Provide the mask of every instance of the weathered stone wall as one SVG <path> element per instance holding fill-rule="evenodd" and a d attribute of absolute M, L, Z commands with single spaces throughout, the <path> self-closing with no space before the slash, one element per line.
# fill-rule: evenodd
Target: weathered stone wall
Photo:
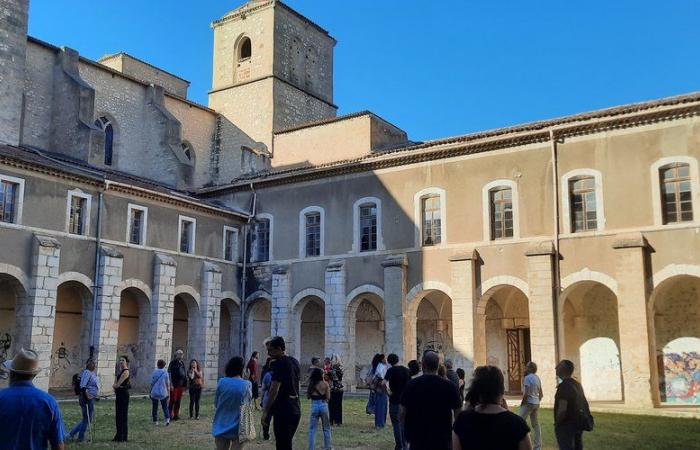
<path fill-rule="evenodd" d="M 169 92 L 186 99 L 189 82 L 173 75 L 163 70 L 135 58 L 125 53 L 116 53 L 118 54 L 104 56 L 98 60 L 99 63 L 142 81 L 147 84 L 153 84 L 161 86 Z"/>
<path fill-rule="evenodd" d="M 26 47 L 26 38 L 28 22 L 28 0 L 1 0 L 0 5 L 0 36 L 4 37 L 0 48 L 0 96 L 3 100 L 0 109 L 0 142 L 16 145 L 20 142 L 23 95 L 23 82 L 25 78 Z"/>
<path fill-rule="evenodd" d="M 274 78 L 273 88 L 274 92 L 273 101 L 274 120 L 273 121 L 273 130 L 280 130 L 305 123 L 335 117 L 337 108 L 333 105 L 309 95 L 304 91 L 297 87 L 280 80 Z"/>

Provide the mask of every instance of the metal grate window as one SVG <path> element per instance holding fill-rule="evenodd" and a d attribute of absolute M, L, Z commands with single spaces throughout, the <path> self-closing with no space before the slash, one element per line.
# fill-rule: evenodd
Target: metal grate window
<path fill-rule="evenodd" d="M 489 192 L 490 202 L 491 234 L 492 240 L 508 238 L 513 237 L 513 213 L 512 188 L 503 187 L 494 189 Z"/>
<path fill-rule="evenodd" d="M 678 163 L 660 170 L 663 212 L 664 224 L 685 222 L 693 220 L 692 199 L 690 168 L 688 164 L 684 164 Z"/>
<path fill-rule="evenodd" d="M 597 211 L 596 200 L 595 181 L 593 177 L 584 177 L 574 179 L 569 181 L 569 185 L 571 212 L 571 226 L 573 232 L 591 231 L 597 229 Z"/>

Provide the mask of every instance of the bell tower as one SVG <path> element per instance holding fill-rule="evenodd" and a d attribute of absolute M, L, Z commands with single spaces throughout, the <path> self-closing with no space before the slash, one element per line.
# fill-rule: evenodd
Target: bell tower
<path fill-rule="evenodd" d="M 333 52 L 336 42 L 327 31 L 278 0 L 257 0 L 248 2 L 211 24 L 214 31 L 213 74 L 212 89 L 209 94 L 209 107 L 217 111 L 256 141 L 262 142 L 272 151 L 272 136 L 275 131 L 309 122 L 335 117 L 337 108 L 333 103 Z"/>

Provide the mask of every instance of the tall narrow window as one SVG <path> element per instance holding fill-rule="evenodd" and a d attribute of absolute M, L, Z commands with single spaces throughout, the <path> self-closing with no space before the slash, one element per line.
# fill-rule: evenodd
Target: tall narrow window
<path fill-rule="evenodd" d="M 104 165 L 112 166 L 113 160 L 114 130 L 113 125 L 107 117 L 102 116 L 95 121 L 95 125 L 104 131 L 105 134 L 104 139 Z"/>
<path fill-rule="evenodd" d="M 502 187 L 489 190 L 490 206 L 491 238 L 493 240 L 513 237 L 513 212 L 512 189 L 507 187 Z"/>
<path fill-rule="evenodd" d="M 16 212 L 19 186 L 18 183 L 11 182 L 3 179 L 0 183 L 0 221 L 8 223 L 16 223 Z"/>
<path fill-rule="evenodd" d="M 663 213 L 664 224 L 685 222 L 693 220 L 692 196 L 691 183 L 690 168 L 689 164 L 683 163 L 677 163 L 670 166 L 666 166 L 660 170 Z"/>
<path fill-rule="evenodd" d="M 422 246 L 429 246 L 436 245 L 441 243 L 441 213 L 440 196 L 429 196 L 421 198 L 422 224 L 423 222 L 422 235 Z"/>
<path fill-rule="evenodd" d="M 321 232 L 321 214 L 317 212 L 305 214 L 305 240 L 306 256 L 320 256 Z"/>
<path fill-rule="evenodd" d="M 255 247 L 256 251 L 255 253 L 256 261 L 260 262 L 269 260 L 270 238 L 270 219 L 259 219 L 255 225 Z"/>
<path fill-rule="evenodd" d="M 85 226 L 88 219 L 87 214 L 87 199 L 76 195 L 72 195 L 69 200 L 70 203 L 69 208 L 69 221 L 68 232 L 72 234 L 81 235 L 85 234 Z"/>
<path fill-rule="evenodd" d="M 252 56 L 252 46 L 250 38 L 245 37 L 240 41 L 239 61 L 242 61 L 248 59 Z"/>
<path fill-rule="evenodd" d="M 224 259 L 228 261 L 237 261 L 237 253 L 238 231 L 237 229 L 232 227 L 224 226 L 224 243 L 223 241 L 224 249 Z"/>
<path fill-rule="evenodd" d="M 127 239 L 129 243 L 137 245 L 145 245 L 147 232 L 147 217 L 148 211 L 146 207 L 139 206 L 130 204 L 128 208 L 128 216 Z"/>
<path fill-rule="evenodd" d="M 377 208 L 376 204 L 373 203 L 369 204 L 360 205 L 360 251 L 372 251 L 377 250 Z"/>
<path fill-rule="evenodd" d="M 181 252 L 186 253 L 194 253 L 195 245 L 195 231 L 196 223 L 194 219 L 184 217 L 180 217 L 180 241 L 179 248 Z"/>
<path fill-rule="evenodd" d="M 569 181 L 570 204 L 571 210 L 571 226 L 572 232 L 590 231 L 598 229 L 597 218 L 597 210 L 595 180 L 593 177 L 580 177 Z"/>

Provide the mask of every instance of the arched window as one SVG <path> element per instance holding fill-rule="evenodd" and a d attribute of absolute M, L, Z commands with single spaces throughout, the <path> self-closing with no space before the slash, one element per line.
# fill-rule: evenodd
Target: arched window
<path fill-rule="evenodd" d="M 273 230 L 273 216 L 267 213 L 257 214 L 253 227 L 253 250 L 252 255 L 254 259 L 252 262 L 263 262 L 271 260 L 273 257 L 273 248 L 272 244 Z"/>
<path fill-rule="evenodd" d="M 375 197 L 363 197 L 355 202 L 353 206 L 353 252 L 367 252 L 380 250 L 384 250 L 382 234 L 382 204 L 380 199 Z"/>
<path fill-rule="evenodd" d="M 484 186 L 482 191 L 483 205 L 484 240 L 494 240 L 514 238 L 519 238 L 519 227 L 518 212 L 519 214 L 517 184 L 510 180 L 505 179 L 493 181 Z"/>
<path fill-rule="evenodd" d="M 676 163 L 664 167 L 660 169 L 660 176 L 663 217 L 664 224 L 673 223 L 693 221 L 693 212 L 690 168 L 689 164 L 683 163 Z"/>
<path fill-rule="evenodd" d="M 416 228 L 416 234 L 415 238 L 417 247 L 439 245 L 447 241 L 446 236 L 446 194 L 444 190 L 440 188 L 427 188 L 422 190 L 414 195 L 414 213 Z"/>
<path fill-rule="evenodd" d="M 250 38 L 245 37 L 240 40 L 239 49 L 238 60 L 243 61 L 251 58 L 252 54 L 252 44 Z"/>
<path fill-rule="evenodd" d="M 600 171 L 587 168 L 582 168 L 569 171 L 561 177 L 561 184 L 563 215 L 563 225 L 564 233 L 575 233 L 604 230 L 605 224 L 602 175 Z"/>
<path fill-rule="evenodd" d="M 113 159 L 114 131 L 113 125 L 110 120 L 106 116 L 102 116 L 95 121 L 95 125 L 104 131 L 105 135 L 104 142 L 104 164 L 110 166 L 112 165 Z"/>
<path fill-rule="evenodd" d="M 324 230 L 325 224 L 324 209 L 317 206 L 309 206 L 300 211 L 299 218 L 299 258 L 320 256 L 324 256 L 324 243 L 325 235 Z"/>

